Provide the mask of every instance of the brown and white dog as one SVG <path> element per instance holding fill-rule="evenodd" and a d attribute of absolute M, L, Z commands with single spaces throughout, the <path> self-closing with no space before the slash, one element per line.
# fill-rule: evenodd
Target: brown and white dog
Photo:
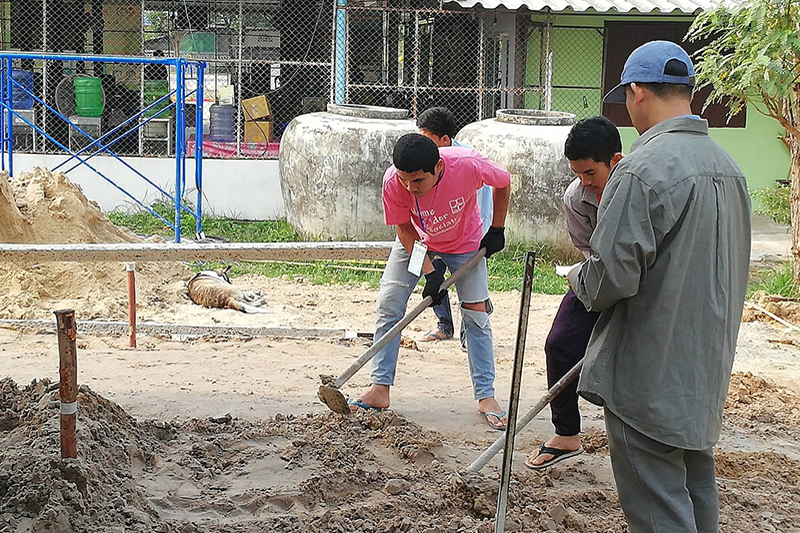
<path fill-rule="evenodd" d="M 232 309 L 247 313 L 267 313 L 268 311 L 262 307 L 267 303 L 257 292 L 241 290 L 235 287 L 231 282 L 228 275 L 230 265 L 221 270 L 207 270 L 199 272 L 192 277 L 188 283 L 188 294 L 191 300 L 196 304 L 211 308 Z"/>

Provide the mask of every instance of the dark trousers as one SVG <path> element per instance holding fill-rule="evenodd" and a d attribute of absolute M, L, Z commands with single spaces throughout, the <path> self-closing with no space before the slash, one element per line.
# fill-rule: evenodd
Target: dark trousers
<path fill-rule="evenodd" d="M 548 389 L 554 385 L 579 361 L 583 358 L 594 326 L 599 316 L 599 312 L 589 312 L 570 289 L 563 298 L 545 343 Z M 553 424 L 557 435 L 566 436 L 573 436 L 580 433 L 581 425 L 580 415 L 578 407 L 577 380 L 575 380 L 550 403 Z"/>

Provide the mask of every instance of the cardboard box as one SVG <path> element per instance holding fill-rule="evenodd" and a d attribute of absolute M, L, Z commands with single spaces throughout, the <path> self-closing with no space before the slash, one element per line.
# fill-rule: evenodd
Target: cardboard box
<path fill-rule="evenodd" d="M 242 101 L 243 114 L 246 121 L 253 121 L 271 118 L 271 112 L 268 100 L 264 95 L 259 96 L 248 99 Z"/>
<path fill-rule="evenodd" d="M 272 132 L 273 122 L 269 120 L 265 120 L 261 121 L 246 121 L 244 125 L 244 142 L 249 143 L 269 143 L 272 136 Z"/>

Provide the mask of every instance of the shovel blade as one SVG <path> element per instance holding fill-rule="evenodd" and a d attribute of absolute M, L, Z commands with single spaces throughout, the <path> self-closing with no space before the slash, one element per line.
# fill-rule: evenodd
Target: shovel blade
<path fill-rule="evenodd" d="M 331 410 L 337 413 L 347 415 L 351 413 L 348 403 L 343 394 L 336 388 L 330 385 L 323 385 L 319 387 L 318 395 L 319 399 Z"/>

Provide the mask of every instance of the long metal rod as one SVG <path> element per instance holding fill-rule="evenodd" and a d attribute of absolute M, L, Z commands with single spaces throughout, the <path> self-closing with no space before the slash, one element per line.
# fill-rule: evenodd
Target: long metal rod
<path fill-rule="evenodd" d="M 511 385 L 506 436 L 495 520 L 494 533 L 504 533 L 508 496 L 512 465 L 514 445 L 524 362 L 524 358 L 531 298 L 535 265 L 536 253 L 530 251 L 526 253 L 524 275 L 520 305 L 514 362 Z"/>
<path fill-rule="evenodd" d="M 175 62 L 176 72 L 176 113 L 175 136 L 175 182 L 174 201 L 175 205 L 174 222 L 174 239 L 175 243 L 180 243 L 181 237 L 181 191 L 182 187 L 180 142 L 181 136 L 180 130 L 181 126 L 180 116 L 183 109 L 183 103 L 182 99 L 183 95 L 183 81 L 184 73 L 183 64 L 180 60 Z"/>
<path fill-rule="evenodd" d="M 195 115 L 195 176 L 196 198 L 196 235 L 199 239 L 202 235 L 202 218 L 203 196 L 203 177 L 202 173 L 203 165 L 203 139 L 204 135 L 203 118 L 204 86 L 204 66 L 197 66 L 197 81 Z"/>
<path fill-rule="evenodd" d="M 108 63 L 151 64 L 174 66 L 180 61 L 187 62 L 194 64 L 205 64 L 205 61 L 183 59 L 183 58 L 161 58 L 126 56 L 104 56 L 73 54 L 47 54 L 23 52 L 0 52 L 0 56 L 13 58 L 39 60 L 67 61 L 90 62 Z"/>
<path fill-rule="evenodd" d="M 415 10 L 415 27 L 414 50 L 413 90 L 412 116 L 415 117 L 418 115 L 418 98 L 419 76 L 419 58 L 420 36 L 419 12 Z"/>
<path fill-rule="evenodd" d="M 282 243 L 227 243 L 223 244 L 169 243 L 70 244 L 0 244 L 0 261 L 26 260 L 31 261 L 82 262 L 103 261 L 132 262 L 157 261 L 208 261 L 213 260 L 236 261 L 281 260 L 294 261 L 323 260 L 386 260 L 394 243 L 375 241 L 371 242 L 304 242 Z"/>
<path fill-rule="evenodd" d="M 332 0 L 332 38 L 330 70 L 330 80 L 329 103 L 336 103 L 336 65 L 337 43 L 337 35 L 336 31 L 337 25 L 338 0 Z"/>
<path fill-rule="evenodd" d="M 141 9 L 140 14 L 142 18 L 142 22 L 140 25 L 140 53 L 144 54 L 145 40 L 146 42 L 144 18 L 146 8 L 146 4 L 145 0 L 141 0 Z M 139 108 L 144 107 L 144 103 L 145 69 L 143 64 L 139 69 Z M 138 151 L 138 155 L 142 156 L 144 152 L 144 132 L 141 128 L 137 130 Z M 169 157 L 168 152 L 166 157 Z M 158 114 L 153 115 L 157 116 Z"/>
<path fill-rule="evenodd" d="M 43 10 L 42 15 L 42 51 L 48 51 L 48 34 L 47 30 L 48 26 L 48 0 L 43 0 L 42 7 Z M 42 61 L 42 94 L 44 101 L 48 100 L 48 61 Z M 42 128 L 44 131 L 48 131 L 48 115 L 46 111 L 42 110 Z M 47 153 L 47 140 L 43 135 L 41 139 L 42 145 L 42 152 Z"/>
<path fill-rule="evenodd" d="M 0 106 L 3 106 L 0 109 L 0 170 L 5 170 L 5 155 L 6 151 L 5 134 L 5 122 L 7 115 L 10 120 L 10 112 L 6 112 L 11 106 L 6 101 L 5 70 L 5 58 L 0 58 Z"/>
<path fill-rule="evenodd" d="M 74 311 L 70 309 L 56 311 L 59 358 L 59 366 L 60 428 L 61 458 L 77 458 L 76 427 L 77 397 L 77 373 L 76 324 Z"/>
<path fill-rule="evenodd" d="M 515 94 L 532 93 L 540 93 L 544 90 L 539 87 L 484 87 L 483 93 L 511 93 Z M 417 88 L 419 92 L 424 92 L 428 91 L 435 92 L 477 92 L 477 87 L 425 86 L 421 85 Z M 376 89 L 397 90 L 401 90 L 411 91 L 412 87 L 398 87 L 397 85 L 353 83 L 348 85 L 353 88 Z M 598 89 L 597 87 L 568 87 L 564 86 L 559 88 L 575 88 Z"/>
<path fill-rule="evenodd" d="M 405 315 L 402 320 L 397 323 L 378 340 L 357 360 L 348 367 L 336 380 L 334 384 L 335 388 L 340 388 L 383 348 L 396 337 L 400 334 L 403 329 L 426 309 L 432 304 L 432 297 L 425 297 L 413 310 Z M 441 290 L 446 290 L 455 283 L 476 265 L 485 255 L 485 249 L 478 250 L 480 251 L 442 284 Z"/>
<path fill-rule="evenodd" d="M 13 127 L 14 119 L 10 111 L 7 118 L 6 128 L 7 126 L 7 142 L 8 162 L 9 176 L 13 177 Z M 13 85 L 12 66 L 12 60 L 9 58 L 6 63 L 6 96 L 9 106 L 9 111 L 13 108 L 13 93 L 12 89 Z"/>
<path fill-rule="evenodd" d="M 236 139 L 236 153 L 237 157 L 241 157 L 241 143 L 243 135 L 243 127 L 241 123 L 242 109 L 242 89 L 243 85 L 242 70 L 243 44 L 243 0 L 239 0 L 239 18 L 238 41 L 238 59 L 236 96 L 237 94 L 236 111 L 236 128 L 237 132 Z M 216 67 L 214 74 L 216 80 L 217 72 Z M 265 139 L 267 145 L 271 139 Z M 215 99 L 218 99 L 218 94 L 215 94 Z"/>
<path fill-rule="evenodd" d="M 584 359 L 582 359 L 566 374 L 540 399 L 538 403 L 525 414 L 519 422 L 518 426 L 515 431 L 515 436 L 526 426 L 556 397 L 573 381 L 577 378 L 580 373 Z M 467 468 L 467 471 L 475 473 L 479 471 L 504 447 L 505 441 L 505 434 L 499 438 Z"/>
<path fill-rule="evenodd" d="M 483 120 L 483 106 L 484 84 L 484 74 L 485 34 L 485 24 L 483 12 L 479 12 L 480 25 L 479 36 L 479 50 L 478 73 L 478 84 L 477 107 L 477 115 L 476 120 Z"/>
<path fill-rule="evenodd" d="M 553 52 L 551 44 L 552 34 L 552 17 L 548 13 L 545 26 L 545 89 L 544 93 L 545 99 L 544 110 L 550 111 L 552 107 L 553 63 Z"/>

